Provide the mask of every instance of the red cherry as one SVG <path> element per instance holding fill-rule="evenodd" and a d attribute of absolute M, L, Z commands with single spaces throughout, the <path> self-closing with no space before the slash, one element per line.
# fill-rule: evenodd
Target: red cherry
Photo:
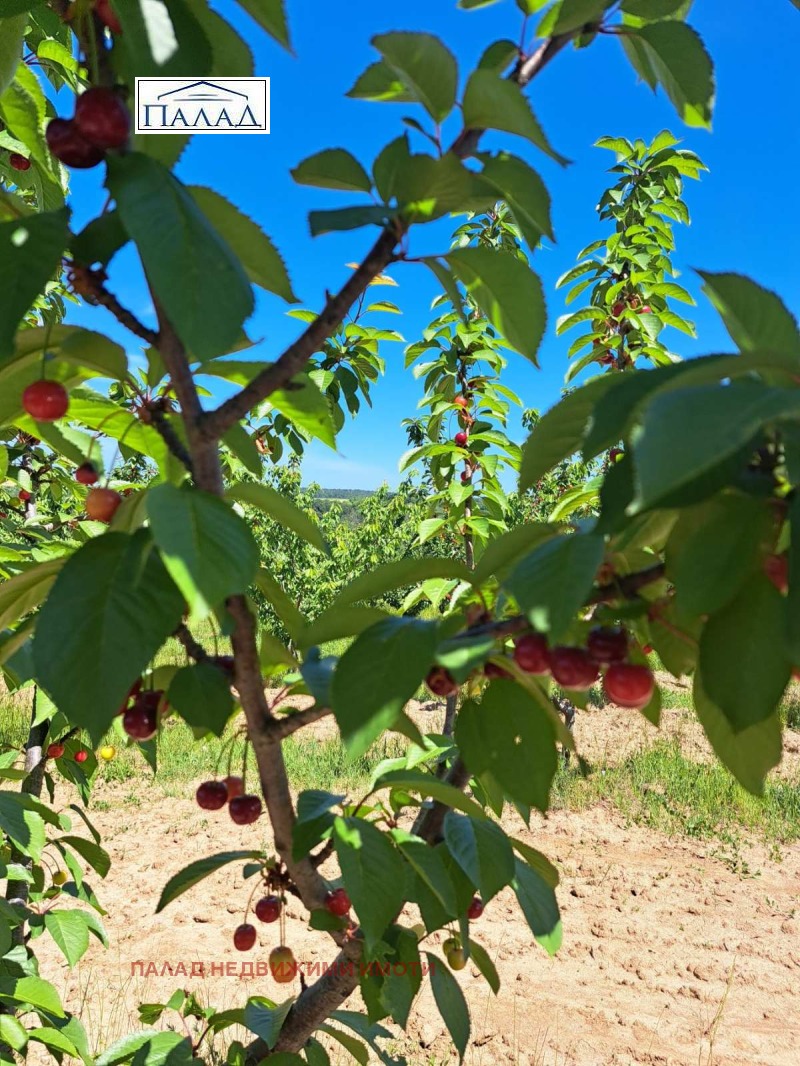
<path fill-rule="evenodd" d="M 287 983 L 292 981 L 297 973 L 297 963 L 290 948 L 280 945 L 271 951 L 269 957 L 269 967 L 275 981 L 279 983 Z"/>
<path fill-rule="evenodd" d="M 426 678 L 426 684 L 434 696 L 446 697 L 457 692 L 459 688 L 458 684 L 447 670 L 440 666 L 434 666 L 429 672 Z"/>
<path fill-rule="evenodd" d="M 457 395 L 454 400 L 454 403 L 458 406 L 464 408 L 468 407 L 470 401 L 466 395 Z"/>
<path fill-rule="evenodd" d="M 590 631 L 587 641 L 587 649 L 591 658 L 597 663 L 606 664 L 621 661 L 626 658 L 628 649 L 628 638 L 626 630 L 619 626 L 609 627 L 597 626 Z"/>
<path fill-rule="evenodd" d="M 467 471 L 462 471 L 460 478 L 462 484 L 465 484 L 469 482 L 471 478 L 471 474 Z"/>
<path fill-rule="evenodd" d="M 260 921 L 268 924 L 277 921 L 280 916 L 282 907 L 282 903 L 279 897 L 273 895 L 264 897 L 257 902 L 254 909 L 256 916 Z"/>
<path fill-rule="evenodd" d="M 233 936 L 233 942 L 236 949 L 240 951 L 248 951 L 256 944 L 257 934 L 256 928 L 252 925 L 245 923 L 238 926 L 235 930 Z"/>
<path fill-rule="evenodd" d="M 61 118 L 53 118 L 49 123 L 46 130 L 46 140 L 51 153 L 64 164 L 73 168 L 84 169 L 90 168 L 98 164 L 103 158 L 103 150 L 85 140 L 76 127 L 74 121 Z"/>
<path fill-rule="evenodd" d="M 114 34 L 122 34 L 122 28 L 118 19 L 110 4 L 110 0 L 96 0 L 94 10 L 98 17 L 107 28 Z"/>
<path fill-rule="evenodd" d="M 32 497 L 32 493 L 25 489 L 20 489 L 18 494 L 18 498 L 24 503 L 29 501 Z"/>
<path fill-rule="evenodd" d="M 231 818 L 236 824 L 243 825 L 250 824 L 256 821 L 260 815 L 262 810 L 262 804 L 261 800 L 258 796 L 245 794 L 232 799 L 229 805 L 229 811 Z"/>
<path fill-rule="evenodd" d="M 484 911 L 484 904 L 479 896 L 475 896 L 470 903 L 467 911 L 467 915 L 470 920 L 475 920 L 481 917 Z"/>
<path fill-rule="evenodd" d="M 325 907 L 333 916 L 342 917 L 348 913 L 351 906 L 351 902 L 349 896 L 344 888 L 338 888 L 327 893 L 325 900 Z"/>
<path fill-rule="evenodd" d="M 31 417 L 40 422 L 55 422 L 65 415 L 69 406 L 69 396 L 63 385 L 58 382 L 41 379 L 28 386 L 23 392 L 22 403 L 24 409 Z"/>
<path fill-rule="evenodd" d="M 91 144 L 103 149 L 119 148 L 127 141 L 130 131 L 130 115 L 124 102 L 116 91 L 106 87 L 94 87 L 88 89 L 77 98 L 74 121 L 80 135 Z"/>
<path fill-rule="evenodd" d="M 121 495 L 114 490 L 107 488 L 93 488 L 87 496 L 85 506 L 88 517 L 93 520 L 107 523 L 111 521 L 122 501 Z"/>
<path fill-rule="evenodd" d="M 81 749 L 76 752 L 74 756 L 75 762 L 80 763 L 87 761 L 88 757 L 88 751 Z"/>
<path fill-rule="evenodd" d="M 227 790 L 228 800 L 231 800 L 244 795 L 244 783 L 242 778 L 238 776 L 231 776 L 229 775 L 222 780 Z"/>
<path fill-rule="evenodd" d="M 468 433 L 460 431 L 455 434 L 454 439 L 454 443 L 458 446 L 463 448 L 467 446 L 468 440 Z"/>
<path fill-rule="evenodd" d="M 144 741 L 151 739 L 156 733 L 158 729 L 158 718 L 157 707 L 152 707 L 149 702 L 140 698 L 124 712 L 122 723 L 124 731 L 135 740 Z"/>
<path fill-rule="evenodd" d="M 595 683 L 599 675 L 597 664 L 592 661 L 585 649 L 573 647 L 559 646 L 552 649 L 549 654 L 550 664 L 552 675 L 555 681 L 564 688 L 578 690 L 587 690 Z"/>
<path fill-rule="evenodd" d="M 649 305 L 645 304 L 641 309 L 640 313 L 645 314 L 651 313 L 651 308 Z"/>
<path fill-rule="evenodd" d="M 499 678 L 509 678 L 513 676 L 511 673 L 502 666 L 496 663 L 490 661 L 485 664 L 483 674 L 488 678 L 496 679 Z"/>
<path fill-rule="evenodd" d="M 622 707 L 639 709 L 647 705 L 652 697 L 655 685 L 653 673 L 647 666 L 635 664 L 613 663 L 606 672 L 603 686 L 606 694 L 612 702 Z"/>
<path fill-rule="evenodd" d="M 782 593 L 786 593 L 788 589 L 789 568 L 788 557 L 786 553 L 778 555 L 772 554 L 764 558 L 763 567 L 764 573 L 777 590 Z"/>
<path fill-rule="evenodd" d="M 518 639 L 515 643 L 513 657 L 518 666 L 527 673 L 538 675 L 545 675 L 550 673 L 550 667 L 548 652 L 548 642 L 542 634 L 528 634 Z"/>
<path fill-rule="evenodd" d="M 78 483 L 85 485 L 92 485 L 96 483 L 99 477 L 98 472 L 94 464 L 90 462 L 86 462 L 78 467 L 75 472 L 75 478 Z"/>
<path fill-rule="evenodd" d="M 228 800 L 228 791 L 224 782 L 220 781 L 209 781 L 201 783 L 196 792 L 196 801 L 199 807 L 205 810 L 217 810 L 222 808 Z"/>
<path fill-rule="evenodd" d="M 600 356 L 599 361 L 601 365 L 607 366 L 611 365 L 615 362 L 615 358 L 614 353 L 610 351 L 606 351 Z"/>
<path fill-rule="evenodd" d="M 612 464 L 617 462 L 625 454 L 623 450 L 619 448 L 612 448 L 609 453 L 609 460 Z"/>
<path fill-rule="evenodd" d="M 29 159 L 18 153 L 11 153 L 9 156 L 9 165 L 14 169 L 18 171 L 26 171 L 30 169 L 31 163 Z"/>
<path fill-rule="evenodd" d="M 616 318 L 617 318 L 624 312 L 625 308 L 625 304 L 622 302 L 618 302 L 613 305 L 611 314 Z"/>
<path fill-rule="evenodd" d="M 49 745 L 47 749 L 47 757 L 55 759 L 61 758 L 64 754 L 65 750 L 65 745 L 56 742 Z"/>

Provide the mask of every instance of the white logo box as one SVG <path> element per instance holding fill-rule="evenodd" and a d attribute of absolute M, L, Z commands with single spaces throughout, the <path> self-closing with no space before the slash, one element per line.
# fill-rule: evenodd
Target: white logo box
<path fill-rule="evenodd" d="M 136 77 L 135 82 L 135 133 L 140 134 L 268 134 L 270 130 L 270 79 L 261 77 L 207 78 L 178 78 Z"/>

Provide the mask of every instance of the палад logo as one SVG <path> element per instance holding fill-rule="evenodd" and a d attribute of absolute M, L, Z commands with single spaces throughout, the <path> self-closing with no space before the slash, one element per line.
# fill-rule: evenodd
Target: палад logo
<path fill-rule="evenodd" d="M 137 77 L 135 81 L 135 132 L 143 134 L 241 134 L 270 132 L 270 79 L 259 77 L 239 77 L 210 80 L 175 78 Z"/>

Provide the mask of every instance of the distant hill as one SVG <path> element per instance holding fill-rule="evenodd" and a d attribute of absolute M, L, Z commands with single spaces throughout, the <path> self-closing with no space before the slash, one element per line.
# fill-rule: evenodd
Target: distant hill
<path fill-rule="evenodd" d="M 331 501 L 336 500 L 342 501 L 347 500 L 358 500 L 367 498 L 373 495 L 375 490 L 369 490 L 346 488 L 319 488 L 315 494 L 315 498 L 321 500 L 327 500 Z"/>

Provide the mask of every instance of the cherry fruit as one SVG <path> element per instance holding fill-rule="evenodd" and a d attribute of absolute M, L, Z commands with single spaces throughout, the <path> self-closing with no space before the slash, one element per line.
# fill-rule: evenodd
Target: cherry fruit
<path fill-rule="evenodd" d="M 32 493 L 28 490 L 24 489 L 20 489 L 18 494 L 18 498 L 24 503 L 30 501 L 32 497 Z"/>
<path fill-rule="evenodd" d="M 93 87 L 88 89 L 77 98 L 74 122 L 80 135 L 91 144 L 103 149 L 113 149 L 121 147 L 127 141 L 130 131 L 130 114 L 124 102 L 115 90 L 105 87 Z"/>
<path fill-rule="evenodd" d="M 466 956 L 464 951 L 458 940 L 454 938 L 450 938 L 444 942 L 443 949 L 448 963 L 451 969 L 455 971 L 463 970 L 466 965 Z"/>
<path fill-rule="evenodd" d="M 269 956 L 269 967 L 275 981 L 279 983 L 290 983 L 297 974 L 297 963 L 290 948 L 282 945 L 272 950 Z"/>
<path fill-rule="evenodd" d="M 467 911 L 467 915 L 470 920 L 475 920 L 481 917 L 484 911 L 484 904 L 479 896 L 475 896 L 470 903 Z"/>
<path fill-rule="evenodd" d="M 617 462 L 619 460 L 624 456 L 624 451 L 619 448 L 612 448 L 609 453 L 609 460 L 612 464 Z"/>
<path fill-rule="evenodd" d="M 49 745 L 47 749 L 47 757 L 55 759 L 61 758 L 64 754 L 65 750 L 65 745 L 56 742 Z"/>
<path fill-rule="evenodd" d="M 463 448 L 467 446 L 468 440 L 468 435 L 465 431 L 460 431 L 455 434 L 454 439 L 454 443 L 458 446 Z"/>
<path fill-rule="evenodd" d="M 98 164 L 103 158 L 103 150 L 85 139 L 79 132 L 74 120 L 54 118 L 48 124 L 45 135 L 47 144 L 52 154 L 60 161 L 70 167 L 78 169 L 88 169 Z"/>
<path fill-rule="evenodd" d="M 438 666 L 434 666 L 429 672 L 426 678 L 426 684 L 433 695 L 440 697 L 447 697 L 457 692 L 459 688 L 458 684 L 444 667 Z"/>
<path fill-rule="evenodd" d="M 782 593 L 786 593 L 788 589 L 789 570 L 788 555 L 785 553 L 779 555 L 775 554 L 771 554 L 764 559 L 763 566 L 764 573 L 777 590 Z"/>
<path fill-rule="evenodd" d="M 122 496 L 114 490 L 100 487 L 92 489 L 87 496 L 85 506 L 88 517 L 92 520 L 109 523 L 112 519 L 122 501 Z"/>
<path fill-rule="evenodd" d="M 123 728 L 127 735 L 136 740 L 141 741 L 151 740 L 158 730 L 158 712 L 157 705 L 152 707 L 152 701 L 140 699 L 124 711 L 122 722 Z"/>
<path fill-rule="evenodd" d="M 652 697 L 655 685 L 653 673 L 647 666 L 635 664 L 613 663 L 606 672 L 603 686 L 606 694 L 611 701 L 621 707 L 640 709 L 646 706 Z"/>
<path fill-rule="evenodd" d="M 551 672 L 555 681 L 564 688 L 576 690 L 587 690 L 597 681 L 599 673 L 597 664 L 592 660 L 584 649 L 573 647 L 559 646 L 552 649 L 549 654 Z"/>
<path fill-rule="evenodd" d="M 29 170 L 31 166 L 30 160 L 24 156 L 18 153 L 11 153 L 9 157 L 9 165 L 14 169 L 21 172 Z"/>
<path fill-rule="evenodd" d="M 454 400 L 454 403 L 458 406 L 462 408 L 467 408 L 470 402 L 467 396 L 463 395 L 457 395 Z"/>
<path fill-rule="evenodd" d="M 87 761 L 88 757 L 88 751 L 82 749 L 75 752 L 74 758 L 75 762 L 79 763 L 83 763 Z"/>
<path fill-rule="evenodd" d="M 23 393 L 22 404 L 26 413 L 39 422 L 55 422 L 65 415 L 69 406 L 69 399 L 67 391 L 62 384 L 58 382 L 41 379 L 27 386 Z"/>
<path fill-rule="evenodd" d="M 63 870 L 59 869 L 52 875 L 52 880 L 53 884 L 59 887 L 64 885 L 68 880 L 68 874 Z"/>
<path fill-rule="evenodd" d="M 236 824 L 243 825 L 250 824 L 256 821 L 260 815 L 262 810 L 262 802 L 258 796 L 245 794 L 232 799 L 229 805 L 229 810 L 231 818 Z"/>
<path fill-rule="evenodd" d="M 223 779 L 223 783 L 226 787 L 228 800 L 231 800 L 244 795 L 244 783 L 242 778 L 238 776 L 233 776 L 229 775 Z"/>
<path fill-rule="evenodd" d="M 344 888 L 338 888 L 327 893 L 325 900 L 325 907 L 333 916 L 342 917 L 348 913 L 351 906 L 351 902 L 349 896 Z"/>
<path fill-rule="evenodd" d="M 75 478 L 78 483 L 85 485 L 93 485 L 98 481 L 99 475 L 97 470 L 93 463 L 87 462 L 80 465 L 75 472 Z"/>
<path fill-rule="evenodd" d="M 590 631 L 587 641 L 587 649 L 590 656 L 596 663 L 605 664 L 622 661 L 626 658 L 628 650 L 628 638 L 626 630 L 619 626 L 610 627 L 598 626 Z"/>
<path fill-rule="evenodd" d="M 614 318 L 618 318 L 625 310 L 625 304 L 621 301 L 614 304 L 612 308 L 612 314 Z"/>
<path fill-rule="evenodd" d="M 264 897 L 257 902 L 254 909 L 257 918 L 262 922 L 270 924 L 278 920 L 281 914 L 282 904 L 279 897 L 273 895 Z"/>
<path fill-rule="evenodd" d="M 236 928 L 233 935 L 233 939 L 234 947 L 240 951 L 249 951 L 255 945 L 257 937 L 257 932 L 255 927 L 248 923 L 243 923 Z"/>
<path fill-rule="evenodd" d="M 544 675 L 549 674 L 550 670 L 548 651 L 548 644 L 546 638 L 540 634 L 527 634 L 516 641 L 514 646 L 513 657 L 516 663 L 524 672 L 536 675 Z"/>
<path fill-rule="evenodd" d="M 101 22 L 110 30 L 112 34 L 122 34 L 122 27 L 117 16 L 111 7 L 110 0 L 96 0 L 94 10 Z"/>
<path fill-rule="evenodd" d="M 501 665 L 497 663 L 489 661 L 484 665 L 484 675 L 488 678 L 492 679 L 509 678 L 513 675 Z"/>
<path fill-rule="evenodd" d="M 199 807 L 205 810 L 217 810 L 222 808 L 228 800 L 228 790 L 224 782 L 220 781 L 206 781 L 199 786 L 196 792 L 196 801 Z"/>

